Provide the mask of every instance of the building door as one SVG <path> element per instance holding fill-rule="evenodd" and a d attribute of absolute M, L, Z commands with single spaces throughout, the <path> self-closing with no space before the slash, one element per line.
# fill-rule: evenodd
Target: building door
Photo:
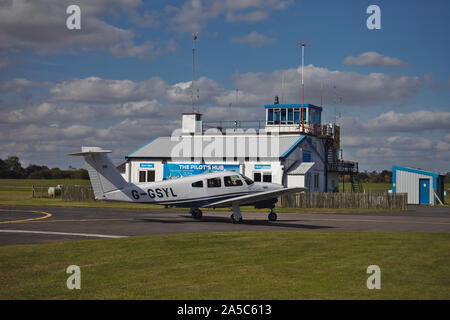
<path fill-rule="evenodd" d="M 419 203 L 422 204 L 429 205 L 430 203 L 430 180 L 428 179 L 419 179 Z"/>

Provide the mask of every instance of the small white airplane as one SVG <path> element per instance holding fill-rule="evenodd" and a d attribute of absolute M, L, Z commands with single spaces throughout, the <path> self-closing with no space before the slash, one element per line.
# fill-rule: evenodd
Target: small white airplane
<path fill-rule="evenodd" d="M 200 174 L 176 179 L 145 183 L 127 183 L 106 154 L 113 151 L 105 150 L 98 147 L 82 147 L 82 152 L 67 154 L 73 156 L 84 156 L 96 200 L 118 201 L 164 205 L 189 208 L 193 218 L 202 219 L 202 211 L 198 208 L 232 207 L 233 212 L 230 218 L 232 223 L 242 222 L 240 206 L 245 205 L 251 205 L 257 208 L 269 208 L 270 212 L 268 216 L 269 221 L 276 221 L 277 215 L 274 210 L 278 196 L 289 193 L 305 191 L 305 188 L 286 188 L 279 184 L 260 182 L 256 182 L 239 173 L 231 171 L 224 171 Z"/>

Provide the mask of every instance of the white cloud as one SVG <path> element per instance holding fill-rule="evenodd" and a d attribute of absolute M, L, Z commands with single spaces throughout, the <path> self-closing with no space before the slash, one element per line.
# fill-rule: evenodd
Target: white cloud
<path fill-rule="evenodd" d="M 408 63 L 397 58 L 393 58 L 382 55 L 376 52 L 366 52 L 361 54 L 357 57 L 349 56 L 345 58 L 344 63 L 348 65 L 363 66 L 370 65 L 368 66 L 389 67 L 405 67 L 410 65 Z"/>
<path fill-rule="evenodd" d="M 432 130 L 450 130 L 450 112 L 444 112 L 425 110 L 421 110 L 405 114 L 406 113 L 397 113 L 393 111 L 382 114 L 376 118 L 369 120 L 365 127 L 368 129 L 374 131 L 379 131 L 388 130 L 392 132 L 418 132 Z"/>
<path fill-rule="evenodd" d="M 270 44 L 274 42 L 275 40 L 257 32 L 252 32 L 248 34 L 240 37 L 238 37 L 232 38 L 231 42 L 233 43 L 244 44 L 248 44 L 252 46 L 253 47 L 259 47 L 261 46 Z"/>
<path fill-rule="evenodd" d="M 331 84 L 337 84 L 339 94 L 342 98 L 342 104 L 349 106 L 376 106 L 389 103 L 401 104 L 410 100 L 418 91 L 420 87 L 420 81 L 418 77 L 399 76 L 376 73 L 365 75 L 352 72 L 343 72 L 309 65 L 305 67 L 305 103 L 320 104 L 322 87 L 325 101 L 331 102 L 332 91 Z M 227 89 L 212 79 L 202 77 L 195 81 L 195 90 L 199 89 L 200 105 L 210 105 L 229 106 L 230 103 L 236 106 L 236 87 L 238 91 L 238 99 L 237 104 L 241 107 L 255 107 L 271 103 L 276 95 L 283 97 L 285 102 L 295 103 L 300 101 L 299 92 L 299 80 L 301 76 L 301 68 L 296 69 L 278 70 L 271 72 L 250 72 L 242 74 L 234 74 L 232 81 L 233 90 Z M 167 96 L 170 101 L 177 103 L 191 104 L 191 81 L 174 84 L 168 88 Z M 197 102 L 197 91 L 193 95 Z"/>
<path fill-rule="evenodd" d="M 55 54 L 80 50 L 95 50 L 99 49 L 110 50 L 115 56 L 134 56 L 142 58 L 154 57 L 162 52 L 151 43 L 135 44 L 135 34 L 132 30 L 122 29 L 102 20 L 105 17 L 117 15 L 124 13 L 130 15 L 134 20 L 138 20 L 140 16 L 136 11 L 142 4 L 141 0 L 80 0 L 75 3 L 81 8 L 81 30 L 68 30 L 66 26 L 66 20 L 68 16 L 65 9 L 74 2 L 67 0 L 45 0 L 38 1 L 16 0 L 0 2 L 0 48 L 8 50 L 19 48 L 31 49 L 34 53 L 43 54 Z"/>
<path fill-rule="evenodd" d="M 267 19 L 271 11 L 278 10 L 284 10 L 294 1 L 290 0 L 237 0 L 215 1 L 187 0 L 180 8 L 172 6 L 166 6 L 166 12 L 173 15 L 170 19 L 170 28 L 183 32 L 195 32 L 200 30 L 211 20 L 223 15 L 228 22 L 258 22 Z"/>
<path fill-rule="evenodd" d="M 409 113 L 397 113 L 393 111 L 387 112 L 366 121 L 353 118 L 341 118 L 341 145 L 344 151 L 344 159 L 359 161 L 360 170 L 375 168 L 391 170 L 392 165 L 401 165 L 413 167 L 420 167 L 435 171 L 449 171 L 448 162 L 450 155 L 450 112 L 434 112 L 426 110 L 420 110 Z M 402 135 L 397 134 L 404 131 Z"/>
<path fill-rule="evenodd" d="M 7 93 L 14 92 L 18 93 L 22 92 L 25 88 L 32 87 L 43 87 L 48 86 L 51 84 L 47 82 L 39 82 L 26 79 L 22 78 L 14 78 L 14 79 L 7 81 L 0 81 L 0 93 Z"/>
<path fill-rule="evenodd" d="M 353 72 L 345 72 L 309 65 L 304 67 L 305 103 L 319 104 L 323 86 L 324 97 L 330 101 L 333 92 L 332 85 L 336 85 L 339 94 L 342 98 L 342 104 L 350 106 L 375 106 L 387 103 L 404 103 L 410 100 L 418 91 L 420 87 L 420 81 L 418 77 L 398 76 L 379 73 L 372 73 L 365 75 Z M 234 86 L 241 91 L 243 101 L 248 93 L 254 97 L 247 102 L 259 105 L 273 101 L 274 96 L 284 97 L 286 101 L 293 102 L 300 101 L 299 93 L 301 74 L 301 68 L 296 69 L 278 70 L 268 73 L 255 73 L 251 72 L 234 76 Z"/>
<path fill-rule="evenodd" d="M 140 82 L 136 82 L 129 80 L 114 80 L 102 79 L 98 77 L 89 77 L 82 79 L 75 79 L 63 82 L 51 88 L 50 95 L 52 100 L 63 101 L 71 101 L 97 103 L 112 103 L 134 101 L 157 98 L 165 94 L 166 88 L 166 83 L 161 78 L 155 77 Z"/>
<path fill-rule="evenodd" d="M 24 108 L 15 109 L 5 112 L 4 118 L 0 118 L 0 123 L 18 124 L 43 123 L 48 123 L 53 122 L 54 126 L 60 123 L 79 122 L 97 122 L 100 116 L 104 118 L 111 117 L 105 108 L 98 107 L 94 107 L 87 105 L 75 105 L 55 104 L 54 102 L 45 102 L 37 103 Z"/>
<path fill-rule="evenodd" d="M 319 104 L 323 85 L 326 84 L 323 91 L 325 101 L 333 94 L 330 84 L 336 84 L 344 105 L 351 106 L 377 106 L 381 104 L 393 103 L 400 104 L 409 101 L 417 92 L 420 86 L 420 81 L 418 77 L 399 76 L 376 73 L 365 75 L 352 72 L 343 72 L 309 65 L 305 67 L 305 99 L 307 103 Z M 170 85 L 160 78 L 156 77 L 141 81 L 103 79 L 98 77 L 89 77 L 82 79 L 73 79 L 56 84 L 50 90 L 50 100 L 55 101 L 100 104 L 113 104 L 156 100 L 165 98 L 173 103 L 187 105 L 192 103 L 191 81 L 181 82 Z M 231 105 L 243 107 L 256 107 L 272 102 L 275 95 L 283 97 L 286 102 L 299 102 L 299 80 L 301 76 L 301 68 L 296 69 L 278 70 L 272 72 L 235 74 L 232 79 L 232 89 L 228 89 L 214 80 L 206 77 L 201 77 L 195 80 L 194 89 L 194 97 L 195 103 L 203 106 L 227 106 Z M 236 104 L 236 88 L 238 100 Z M 282 78 L 284 83 L 282 87 Z"/>
<path fill-rule="evenodd" d="M 171 110 L 164 105 L 159 102 L 155 99 L 152 100 L 146 100 L 126 102 L 119 104 L 109 105 L 108 109 L 111 115 L 119 118 L 128 117 L 150 116 L 156 118 L 169 115 Z"/>
<path fill-rule="evenodd" d="M 223 96 L 221 95 L 226 94 L 227 90 L 221 85 L 215 81 L 209 78 L 205 77 L 201 77 L 195 80 L 194 85 L 194 91 L 193 96 L 195 104 L 207 104 L 216 103 L 218 97 Z M 192 104 L 192 80 L 187 82 L 180 82 L 173 85 L 168 88 L 166 93 L 168 100 L 175 103 L 186 104 Z"/>

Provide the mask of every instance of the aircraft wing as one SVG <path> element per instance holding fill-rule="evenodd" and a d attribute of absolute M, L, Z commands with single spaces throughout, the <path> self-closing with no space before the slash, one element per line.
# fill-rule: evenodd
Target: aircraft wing
<path fill-rule="evenodd" d="M 296 188 L 287 188 L 256 193 L 243 196 L 239 196 L 234 198 L 223 200 L 212 203 L 203 207 L 221 207 L 237 205 L 241 206 L 242 205 L 251 204 L 271 198 L 275 198 L 284 194 L 301 192 L 307 190 L 305 188 L 294 187 Z"/>

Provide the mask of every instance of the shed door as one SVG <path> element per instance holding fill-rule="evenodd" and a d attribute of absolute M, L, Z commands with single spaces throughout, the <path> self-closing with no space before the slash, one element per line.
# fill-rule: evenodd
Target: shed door
<path fill-rule="evenodd" d="M 428 179 L 419 179 L 419 203 L 422 204 L 429 205 L 430 203 L 430 180 Z"/>

